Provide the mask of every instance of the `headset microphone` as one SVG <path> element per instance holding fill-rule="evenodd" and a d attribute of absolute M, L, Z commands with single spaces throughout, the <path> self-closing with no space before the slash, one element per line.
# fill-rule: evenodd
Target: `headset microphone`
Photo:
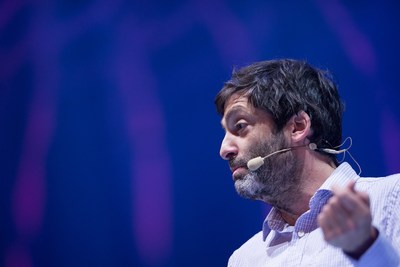
<path fill-rule="evenodd" d="M 343 153 L 345 153 L 351 146 L 351 138 L 349 138 L 350 140 L 350 146 L 347 148 L 340 150 L 331 149 L 327 148 L 318 148 L 316 144 L 315 143 L 311 143 L 307 145 L 302 146 L 285 148 L 271 153 L 264 157 L 259 157 L 261 156 L 252 159 L 247 162 L 247 166 L 250 171 L 255 171 L 261 167 L 264 163 L 265 159 L 276 154 L 286 152 L 296 148 L 309 146 L 308 147 L 312 150 L 317 150 L 325 152 L 325 153 L 337 155 Z"/>
<path fill-rule="evenodd" d="M 249 170 L 254 171 L 261 167 L 264 163 L 264 159 L 265 159 L 273 155 L 291 150 L 293 149 L 291 146 L 290 148 L 286 148 L 281 150 L 276 151 L 264 157 L 259 157 L 261 156 L 252 159 L 247 162 L 247 166 Z"/>

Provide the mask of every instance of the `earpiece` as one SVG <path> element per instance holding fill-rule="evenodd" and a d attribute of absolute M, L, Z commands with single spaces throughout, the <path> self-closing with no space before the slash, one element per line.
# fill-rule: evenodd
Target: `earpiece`
<path fill-rule="evenodd" d="M 330 148 L 318 148 L 318 146 L 314 143 L 310 143 L 306 145 L 295 147 L 290 147 L 281 149 L 273 152 L 263 157 L 260 156 L 252 159 L 247 162 L 247 166 L 250 171 L 255 171 L 261 167 L 264 163 L 264 160 L 269 157 L 277 154 L 285 152 L 302 147 L 307 147 L 311 150 L 316 151 L 321 151 L 330 154 L 336 155 L 340 154 L 345 153 L 347 152 L 353 160 L 358 166 L 360 170 L 359 175 L 361 172 L 361 168 L 357 161 L 354 159 L 348 150 L 350 149 L 352 145 L 352 141 L 351 137 L 347 137 L 344 142 L 340 145 L 336 147 Z M 338 150 L 334 149 L 340 147 L 345 143 L 347 142 L 348 139 L 350 143 L 348 147 L 344 149 Z"/>
<path fill-rule="evenodd" d="M 314 150 L 319 150 L 325 152 L 329 154 L 333 154 L 336 155 L 346 152 L 350 147 L 345 149 L 339 150 L 332 149 L 326 148 L 318 148 L 316 144 L 314 143 L 310 143 L 308 146 L 311 150 L 316 151 Z"/>

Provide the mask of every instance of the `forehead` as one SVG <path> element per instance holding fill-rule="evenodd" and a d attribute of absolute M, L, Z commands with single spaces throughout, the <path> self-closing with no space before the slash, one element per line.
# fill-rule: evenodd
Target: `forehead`
<path fill-rule="evenodd" d="M 224 117 L 231 112 L 232 109 L 236 109 L 238 108 L 245 109 L 250 111 L 254 111 L 255 108 L 249 103 L 249 101 L 248 97 L 242 94 L 235 93 L 230 97 L 229 97 L 224 106 Z"/>

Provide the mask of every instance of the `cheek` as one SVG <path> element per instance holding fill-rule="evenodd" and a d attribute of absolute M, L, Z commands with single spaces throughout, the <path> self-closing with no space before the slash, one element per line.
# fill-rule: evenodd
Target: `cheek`
<path fill-rule="evenodd" d="M 247 157 L 250 155 L 248 154 L 253 154 L 259 145 L 260 143 L 252 139 L 246 139 L 248 140 L 243 140 L 239 147 L 239 152 L 242 156 Z"/>

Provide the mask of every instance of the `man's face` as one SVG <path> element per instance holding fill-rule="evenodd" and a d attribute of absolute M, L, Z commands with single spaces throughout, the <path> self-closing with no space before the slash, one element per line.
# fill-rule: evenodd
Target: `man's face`
<path fill-rule="evenodd" d="M 290 146 L 286 140 L 284 130 L 277 133 L 274 132 L 274 123 L 269 114 L 262 110 L 254 108 L 248 101 L 247 97 L 235 94 L 226 102 L 224 115 L 221 122 L 225 132 L 225 136 L 222 142 L 221 147 L 220 154 L 223 159 L 228 160 L 237 192 L 242 196 L 248 198 L 262 200 L 270 204 L 283 209 L 287 209 L 286 203 L 290 203 L 294 197 L 292 193 L 299 188 L 298 173 L 299 165 L 294 155 L 291 151 L 277 154 L 264 160 L 264 164 L 260 168 L 255 171 L 249 171 L 247 167 L 247 162 L 251 159 L 259 156 L 263 157 L 273 152 Z"/>

